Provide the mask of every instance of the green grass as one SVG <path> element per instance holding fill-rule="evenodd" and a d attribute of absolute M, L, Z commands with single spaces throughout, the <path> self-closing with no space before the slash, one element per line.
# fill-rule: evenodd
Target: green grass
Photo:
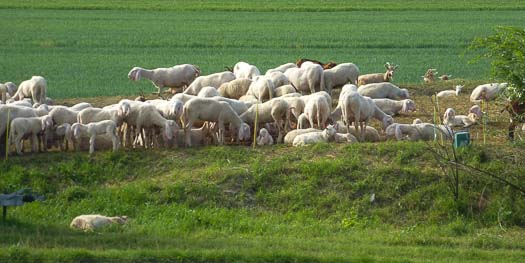
<path fill-rule="evenodd" d="M 307 261 L 312 262 L 406 262 L 461 262 L 467 258 L 472 261 L 520 262 L 524 254 L 525 202 L 519 193 L 480 174 L 462 171 L 459 207 L 454 204 L 446 179 L 436 166 L 425 143 L 382 143 L 338 146 L 323 144 L 303 149 L 281 146 L 252 149 L 247 147 L 211 147 L 149 151 L 138 150 L 114 153 L 99 153 L 90 158 L 86 153 L 67 154 L 58 152 L 13 158 L 0 164 L 2 175 L 0 190 L 6 192 L 26 186 L 46 195 L 47 200 L 9 209 L 9 221 L 1 223 L 0 256 L 10 262 L 73 262 L 77 261 L 152 262 L 222 262 L 226 261 L 271 262 Z M 461 161 L 504 176 L 514 182 L 522 182 L 525 173 L 520 156 L 524 155 L 522 146 L 501 145 L 497 151 L 476 146 L 460 153 Z M 132 219 L 128 225 L 110 227 L 94 233 L 84 233 L 68 229 L 68 224 L 74 216 L 85 213 L 98 213 L 110 215 L 127 215 Z M 503 167 L 517 167 L 502 174 Z M 369 202 L 372 192 L 375 196 L 374 202 Z"/>
<path fill-rule="evenodd" d="M 396 3 L 381 5 L 401 10 L 382 9 L 374 11 L 354 11 L 308 12 L 317 5 L 312 1 L 305 1 L 306 11 L 288 10 L 290 3 L 270 2 L 260 8 L 279 9 L 278 13 L 262 11 L 252 3 L 248 3 L 249 11 L 240 11 L 215 10 L 213 2 L 187 2 L 172 5 L 156 1 L 145 3 L 138 1 L 126 5 L 126 10 L 118 10 L 122 2 L 112 2 L 106 7 L 100 2 L 76 1 L 66 5 L 64 1 L 2 1 L 0 15 L 4 18 L 0 23 L 0 32 L 5 40 L 0 48 L 1 70 L 0 82 L 13 81 L 17 83 L 34 75 L 43 75 L 48 81 L 49 93 L 52 98 L 135 95 L 141 90 L 155 91 L 149 81 L 132 82 L 126 77 L 133 65 L 147 68 L 166 67 L 186 63 L 198 64 L 204 74 L 217 72 L 242 60 L 257 65 L 262 71 L 302 57 L 314 58 L 322 61 L 353 62 L 359 66 L 362 73 L 383 72 L 386 60 L 401 65 L 395 76 L 395 82 L 400 84 L 421 83 L 421 77 L 429 67 L 436 68 L 442 74 L 452 74 L 454 78 L 470 80 L 489 80 L 489 64 L 485 62 L 469 65 L 466 58 L 460 56 L 473 38 L 490 34 L 497 25 L 525 26 L 522 17 L 523 4 L 509 1 L 496 5 L 481 0 L 477 6 L 467 1 L 449 5 L 458 9 L 437 10 L 433 8 L 447 3 L 430 2 L 427 10 L 420 10 L 428 4 L 416 3 L 414 11 L 401 8 L 411 5 Z M 356 7 L 379 6 L 378 2 L 363 1 Z M 352 6 L 335 2 L 326 5 L 336 8 Z M 232 6 L 237 6 L 237 2 L 230 2 Z M 495 10 L 486 10 L 488 5 Z M 19 8 L 25 6 L 37 9 Z"/>

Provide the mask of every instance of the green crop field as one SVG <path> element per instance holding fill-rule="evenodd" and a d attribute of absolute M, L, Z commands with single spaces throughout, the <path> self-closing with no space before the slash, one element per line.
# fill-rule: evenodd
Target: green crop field
<path fill-rule="evenodd" d="M 468 64 L 469 57 L 461 56 L 473 38 L 491 34 L 498 25 L 524 26 L 523 13 L 524 3 L 509 1 L 493 4 L 488 1 L 433 1 L 425 4 L 417 1 L 404 2 L 362 1 L 352 4 L 341 1 L 300 1 L 295 4 L 269 1 L 257 5 L 250 1 L 190 1 L 174 4 L 169 1 L 112 1 L 107 6 L 105 1 L 34 1 L 0 1 L 0 32 L 4 40 L 0 48 L 0 82 L 12 81 L 18 83 L 35 75 L 43 75 L 49 82 L 49 96 L 56 98 L 131 95 L 138 94 L 140 90 L 155 91 L 148 81 L 134 83 L 127 79 L 127 74 L 134 65 L 146 68 L 166 67 L 186 63 L 198 65 L 204 74 L 221 71 L 239 61 L 246 61 L 259 67 L 261 71 L 304 57 L 317 59 L 322 61 L 353 62 L 359 66 L 362 73 L 381 72 L 386 61 L 401 65 L 394 79 L 398 84 L 421 83 L 421 77 L 428 68 L 436 68 L 442 74 L 452 74 L 454 78 L 470 80 L 489 80 L 488 62 Z M 314 12 L 319 9 L 327 12 Z"/>

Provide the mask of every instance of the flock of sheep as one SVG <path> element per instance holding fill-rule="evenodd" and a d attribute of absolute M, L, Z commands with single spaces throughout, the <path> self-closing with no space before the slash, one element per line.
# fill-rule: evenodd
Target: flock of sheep
<path fill-rule="evenodd" d="M 80 103 L 70 107 L 52 104 L 52 100 L 46 97 L 47 85 L 44 77 L 34 76 L 17 86 L 10 82 L 0 85 L 2 100 L 0 107 L 0 137 L 7 134 L 10 147 L 22 154 L 24 140 L 31 139 L 32 151 L 45 151 L 52 146 L 63 150 L 74 149 L 89 149 L 90 153 L 103 148 L 135 147 L 186 146 L 256 141 L 257 145 L 269 145 L 275 143 L 284 143 L 299 146 L 322 142 L 346 142 L 379 141 L 381 137 L 394 138 L 398 140 L 433 140 L 437 136 L 452 139 L 454 127 L 468 127 L 481 119 L 482 113 L 478 105 L 474 105 L 466 115 L 457 115 L 452 108 L 447 109 L 443 117 L 443 124 L 424 123 L 417 119 L 412 123 L 404 124 L 395 122 L 393 116 L 416 110 L 416 105 L 409 97 L 409 91 L 390 83 L 397 66 L 389 63 L 385 63 L 386 72 L 360 75 L 359 69 L 354 63 L 326 64 L 309 60 L 302 60 L 295 63 L 288 63 L 269 70 L 263 75 L 256 66 L 241 61 L 227 71 L 202 76 L 199 67 L 189 64 L 178 65 L 170 68 L 145 69 L 135 66 L 128 74 L 129 80 L 138 81 L 142 78 L 150 80 L 158 90 L 159 96 L 163 97 L 165 88 L 182 91 L 167 99 L 145 100 L 143 96 L 131 101 L 126 99 L 98 109 L 87 103 Z M 507 84 L 490 83 L 476 87 L 471 95 L 471 101 L 478 104 L 480 100 L 492 100 Z M 435 96 L 440 99 L 460 94 L 462 86 L 457 86 L 455 90 L 441 91 Z M 381 133 L 375 128 L 369 125 L 371 119 L 377 119 L 381 124 Z M 338 98 L 332 97 L 332 90 L 336 87 L 342 87 Z"/>

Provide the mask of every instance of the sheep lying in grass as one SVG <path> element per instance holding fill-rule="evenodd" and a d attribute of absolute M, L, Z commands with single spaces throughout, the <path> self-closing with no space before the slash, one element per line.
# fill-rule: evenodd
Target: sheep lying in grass
<path fill-rule="evenodd" d="M 443 137 L 443 139 L 450 140 L 453 138 L 453 133 L 451 129 L 446 126 L 442 125 L 436 125 L 429 123 L 407 124 L 403 124 L 395 123 L 387 127 L 386 131 L 387 137 L 394 137 L 398 140 L 408 140 L 412 141 L 423 140 L 428 141 Z"/>
<path fill-rule="evenodd" d="M 473 113 L 469 113 L 468 115 L 456 115 L 454 109 L 448 107 L 444 114 L 443 119 L 443 124 L 448 126 L 451 127 L 461 126 L 465 128 L 467 128 L 477 123 L 478 119 L 477 115 Z"/>
<path fill-rule="evenodd" d="M 476 103 L 480 103 L 482 100 L 487 101 L 493 100 L 498 96 L 500 92 L 508 86 L 508 83 L 491 83 L 489 84 L 485 84 L 477 86 L 472 92 L 470 97 L 470 101 Z"/>
<path fill-rule="evenodd" d="M 415 103 L 411 99 L 407 99 L 399 101 L 388 99 L 373 99 L 374 103 L 384 112 L 389 115 L 394 116 L 400 113 L 406 113 L 415 111 L 416 109 Z"/>
<path fill-rule="evenodd" d="M 337 143 L 354 143 L 359 142 L 355 136 L 353 134 L 349 133 L 336 133 L 334 136 L 334 141 Z"/>
<path fill-rule="evenodd" d="M 247 93 L 251 84 L 252 84 L 252 80 L 247 78 L 239 78 L 241 79 L 236 79 L 229 82 L 223 83 L 218 89 L 219 94 L 224 97 L 234 99 L 238 99 Z"/>
<path fill-rule="evenodd" d="M 273 145 L 274 141 L 272 137 L 266 128 L 262 128 L 259 130 L 259 134 L 256 140 L 257 141 L 257 145 L 261 146 L 264 145 Z"/>
<path fill-rule="evenodd" d="M 464 86 L 460 85 L 456 85 L 455 88 L 455 90 L 447 90 L 441 91 L 438 93 L 436 95 L 437 98 L 442 99 L 446 97 L 460 96 L 459 95 L 459 94 Z"/>
<path fill-rule="evenodd" d="M 386 82 L 390 82 L 392 81 L 395 70 L 399 67 L 399 65 L 391 64 L 388 62 L 385 63 L 386 72 L 384 73 L 379 73 L 365 74 L 358 77 L 358 81 L 357 85 L 360 86 L 372 83 Z"/>
<path fill-rule="evenodd" d="M 150 80 L 157 88 L 160 96 L 163 94 L 163 90 L 165 87 L 174 88 L 182 88 L 189 85 L 200 75 L 200 70 L 197 66 L 189 64 L 184 64 L 178 65 L 168 68 L 158 68 L 150 70 L 139 67 L 134 67 L 128 74 L 128 78 L 134 81 L 139 81 L 143 77 Z"/>
<path fill-rule="evenodd" d="M 119 140 L 117 134 L 117 126 L 115 122 L 111 120 L 104 120 L 97 122 L 92 122 L 87 124 L 75 123 L 71 126 L 71 130 L 76 141 L 79 142 L 82 137 L 88 137 L 90 146 L 89 151 L 90 155 L 94 152 L 95 148 L 95 140 L 96 136 L 104 134 L 109 135 L 112 139 L 113 147 L 113 151 L 117 151 L 119 146 Z"/>
<path fill-rule="evenodd" d="M 235 75 L 232 72 L 226 71 L 203 76 L 197 77 L 183 93 L 191 95 L 197 95 L 202 88 L 209 86 L 213 87 L 218 88 L 224 83 L 232 81 L 236 79 Z"/>
<path fill-rule="evenodd" d="M 409 94 L 407 89 L 401 89 L 395 85 L 391 83 L 387 82 L 383 82 L 381 83 L 374 83 L 360 86 L 358 89 L 358 92 L 360 95 L 369 97 L 373 99 L 383 98 L 396 99 L 409 99 Z"/>
<path fill-rule="evenodd" d="M 123 216 L 109 217 L 101 215 L 81 215 L 74 218 L 70 224 L 70 227 L 73 228 L 82 230 L 87 231 L 93 231 L 114 223 L 123 224 L 127 224 L 128 216 Z"/>
<path fill-rule="evenodd" d="M 284 144 L 292 144 L 294 140 L 298 135 L 313 132 L 320 132 L 322 131 L 314 128 L 308 128 L 306 129 L 299 129 L 293 130 L 287 133 L 284 138 Z"/>
<path fill-rule="evenodd" d="M 40 103 L 44 104 L 46 99 L 47 85 L 46 81 L 43 77 L 39 76 L 32 76 L 32 78 L 28 80 L 21 82 L 16 93 L 12 96 L 16 100 L 21 100 L 25 98 L 31 98 L 33 101 L 33 103 Z"/>
<path fill-rule="evenodd" d="M 47 134 L 49 130 L 53 124 L 52 120 L 50 116 L 46 115 L 41 117 L 35 117 L 17 118 L 11 121 L 10 126 L 10 131 L 9 138 L 10 144 L 15 144 L 17 154 L 22 156 L 22 140 L 25 138 L 30 138 L 32 145 L 32 152 L 37 152 L 37 150 L 42 150 L 42 143 L 43 145 L 43 150 L 46 151 L 47 149 Z"/>
<path fill-rule="evenodd" d="M 336 125 L 335 126 L 338 134 L 350 134 L 354 136 L 357 139 L 360 135 L 356 129 L 352 126 L 347 127 L 342 121 L 337 121 Z M 365 129 L 365 137 L 364 141 L 369 142 L 378 142 L 381 140 L 378 130 L 371 126 L 366 126 Z"/>
<path fill-rule="evenodd" d="M 359 74 L 359 68 L 355 64 L 351 63 L 342 63 L 330 69 L 325 70 L 324 72 L 325 88 L 328 93 L 332 95 L 332 89 L 337 86 L 343 85 L 349 83 L 357 85 L 358 78 Z"/>
<path fill-rule="evenodd" d="M 335 139 L 336 130 L 332 125 L 328 125 L 326 129 L 325 129 L 321 132 L 312 132 L 298 135 L 294 138 L 293 143 L 292 143 L 294 147 L 303 146 L 314 144 L 322 142 L 327 142 L 334 141 Z"/>

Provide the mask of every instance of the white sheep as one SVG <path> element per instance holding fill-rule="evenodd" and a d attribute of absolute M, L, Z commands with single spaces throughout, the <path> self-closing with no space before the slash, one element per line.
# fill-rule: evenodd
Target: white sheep
<path fill-rule="evenodd" d="M 154 84 L 158 90 L 159 96 L 162 96 L 164 87 L 175 88 L 183 87 L 190 85 L 200 74 L 200 70 L 197 66 L 189 64 L 182 64 L 167 68 L 146 69 L 139 67 L 134 67 L 128 74 L 128 78 L 134 81 L 139 81 L 143 77 L 150 80 Z"/>
<path fill-rule="evenodd" d="M 265 124 L 273 121 L 278 128 L 278 134 L 277 143 L 280 143 L 285 133 L 290 127 L 290 107 L 288 103 L 284 99 L 280 98 L 275 98 L 271 100 L 264 103 L 253 105 L 239 117 L 245 122 L 251 124 L 257 119 L 258 124 Z"/>
<path fill-rule="evenodd" d="M 168 100 L 155 99 L 157 100 L 149 100 L 145 101 L 146 103 L 154 105 L 162 116 L 167 119 L 173 120 L 177 122 L 179 121 L 182 114 L 183 105 L 184 103 L 180 100 L 175 99 L 167 101 Z"/>
<path fill-rule="evenodd" d="M 359 142 L 355 136 L 353 134 L 349 133 L 336 133 L 334 136 L 334 141 L 337 143 L 354 143 Z"/>
<path fill-rule="evenodd" d="M 218 139 L 215 132 L 211 128 L 209 122 L 204 122 L 203 126 L 199 128 L 194 128 L 187 131 L 181 132 L 180 130 L 174 133 L 176 145 L 180 147 L 185 146 L 186 142 L 186 133 L 189 131 L 190 135 L 190 139 L 192 146 L 200 146 L 209 145 L 211 141 L 214 143 L 218 143 Z"/>
<path fill-rule="evenodd" d="M 298 135 L 294 138 L 293 143 L 292 143 L 294 147 L 303 146 L 319 143 L 323 142 L 327 142 L 334 141 L 335 139 L 336 130 L 332 125 L 328 125 L 322 132 L 312 132 Z"/>
<path fill-rule="evenodd" d="M 265 74 L 266 75 L 268 75 L 272 73 L 272 72 L 276 72 L 276 71 L 284 73 L 287 69 L 292 68 L 298 68 L 298 66 L 294 63 L 287 63 L 285 64 L 284 64 L 272 69 L 268 69 Z"/>
<path fill-rule="evenodd" d="M 415 111 L 416 109 L 415 102 L 410 99 L 406 99 L 398 101 L 397 100 L 385 99 L 373 99 L 374 103 L 384 112 L 389 115 L 394 116 L 400 113 L 406 113 Z"/>
<path fill-rule="evenodd" d="M 305 129 L 298 129 L 287 132 L 284 138 L 284 144 L 292 144 L 295 137 L 301 134 L 303 134 L 313 132 L 320 132 L 322 131 L 314 128 L 309 128 Z"/>
<path fill-rule="evenodd" d="M 191 95 L 197 95 L 202 88 L 207 86 L 211 86 L 217 88 L 218 88 L 224 83 L 232 81 L 236 78 L 233 73 L 229 71 L 225 71 L 204 76 L 197 77 L 183 93 Z"/>
<path fill-rule="evenodd" d="M 210 98 L 210 97 L 221 96 L 219 92 L 216 88 L 209 86 L 208 87 L 204 87 L 198 92 L 197 97 Z"/>
<path fill-rule="evenodd" d="M 436 125 L 429 123 L 405 124 L 394 123 L 388 127 L 386 131 L 387 137 L 394 137 L 398 140 L 408 140 L 412 141 L 423 140 L 428 141 L 433 140 L 442 136 L 443 139 L 449 140 L 453 138 L 453 133 L 451 129 L 444 125 Z"/>
<path fill-rule="evenodd" d="M 279 87 L 281 86 L 290 84 L 290 81 L 283 72 L 278 71 L 274 71 L 265 75 L 265 77 L 269 78 L 273 83 L 275 87 Z"/>
<path fill-rule="evenodd" d="M 50 116 L 46 115 L 41 117 L 35 117 L 17 118 L 12 120 L 10 124 L 9 138 L 10 144 L 15 144 L 17 154 L 22 155 L 22 140 L 25 138 L 30 138 L 32 146 L 32 152 L 37 152 L 37 148 L 42 149 L 41 143 L 45 152 L 47 149 L 47 133 L 53 124 L 52 120 Z"/>
<path fill-rule="evenodd" d="M 255 66 L 245 62 L 240 62 L 236 63 L 233 68 L 233 72 L 235 76 L 237 79 L 241 78 L 245 78 L 252 79 L 257 76 L 261 76 L 259 69 Z"/>
<path fill-rule="evenodd" d="M 472 113 L 476 115 L 478 119 L 481 119 L 483 115 L 483 113 L 480 106 L 478 105 L 473 105 L 469 110 L 467 114 L 468 114 Z"/>
<path fill-rule="evenodd" d="M 73 228 L 86 231 L 93 231 L 114 223 L 122 224 L 126 224 L 128 217 L 126 216 L 121 216 L 109 217 L 101 215 L 95 214 L 97 215 L 81 215 L 74 218 L 70 224 L 70 227 Z"/>
<path fill-rule="evenodd" d="M 83 136 L 89 138 L 89 154 L 93 153 L 95 149 L 95 139 L 97 135 L 101 135 L 103 134 L 107 135 L 111 138 L 113 146 L 113 151 L 117 151 L 119 146 L 119 139 L 117 133 L 117 126 L 115 122 L 111 120 L 104 120 L 97 122 L 92 122 L 87 124 L 75 123 L 71 126 L 73 136 L 78 143 Z"/>
<path fill-rule="evenodd" d="M 356 129 L 352 126 L 347 127 L 342 121 L 337 121 L 335 126 L 334 124 L 334 126 L 336 129 L 338 133 L 345 134 L 350 134 L 354 136 L 356 138 L 360 136 L 360 135 Z M 381 140 L 379 133 L 374 127 L 370 126 L 366 126 L 365 129 L 365 137 L 364 141 L 369 142 L 377 142 Z"/>
<path fill-rule="evenodd" d="M 160 113 L 155 106 L 146 103 L 140 106 L 135 122 L 135 126 L 141 141 L 143 142 L 143 146 L 148 147 L 150 146 L 149 135 L 153 133 L 155 127 L 159 127 L 161 130 L 163 142 L 168 145 L 173 138 L 174 131 L 179 128 L 175 121 L 164 118 Z"/>
<path fill-rule="evenodd" d="M 219 101 L 227 102 L 234 110 L 238 115 L 240 115 L 248 110 L 248 109 L 251 105 L 252 104 L 241 101 L 233 99 L 226 98 L 218 96 L 216 97 L 212 97 L 212 99 Z"/>
<path fill-rule="evenodd" d="M 268 77 L 264 76 L 261 76 L 257 78 L 251 84 L 247 93 L 247 95 L 254 95 L 259 101 L 263 102 L 272 99 L 275 87 L 273 83 Z"/>
<path fill-rule="evenodd" d="M 303 63 L 302 68 L 290 68 L 285 71 L 284 74 L 297 89 L 298 91 L 302 92 L 306 92 L 315 93 L 316 89 L 319 90 L 325 90 L 324 70 L 321 66 L 316 64 L 310 63 Z"/>
<path fill-rule="evenodd" d="M 89 103 L 85 102 L 82 102 L 78 103 L 70 107 L 68 107 L 72 110 L 80 111 L 81 110 L 87 108 L 89 108 L 94 107 Z"/>
<path fill-rule="evenodd" d="M 223 83 L 218 89 L 220 95 L 227 98 L 238 99 L 244 95 L 246 95 L 252 82 L 252 80 L 247 78 L 239 78 L 241 79 L 236 79 L 229 82 Z"/>
<path fill-rule="evenodd" d="M 306 129 L 311 127 L 310 124 L 310 122 L 305 113 L 301 113 L 297 119 L 297 129 Z"/>
<path fill-rule="evenodd" d="M 261 146 L 264 145 L 273 145 L 274 141 L 272 137 L 266 128 L 262 128 L 259 130 L 259 134 L 256 140 L 257 141 L 257 145 Z"/>
<path fill-rule="evenodd" d="M 186 136 L 186 146 L 191 147 L 190 133 L 188 132 L 192 127 L 193 123 L 197 120 L 215 122 L 217 123 L 219 143 L 224 144 L 224 137 L 225 129 L 224 125 L 228 123 L 238 130 L 237 141 L 242 140 L 248 140 L 250 137 L 250 129 L 249 125 L 245 123 L 227 102 L 219 101 L 209 98 L 194 98 L 185 103 L 183 109 L 183 115 L 184 129 Z"/>
<path fill-rule="evenodd" d="M 332 94 L 332 89 L 337 86 L 344 85 L 348 83 L 357 85 L 358 78 L 359 74 L 359 68 L 355 64 L 351 63 L 342 63 L 330 69 L 324 70 L 325 90 L 330 94 Z"/>
<path fill-rule="evenodd" d="M 121 101 L 115 105 L 111 105 L 102 109 L 100 108 L 85 108 L 78 112 L 77 117 L 77 122 L 84 124 L 106 120 L 111 120 L 115 122 L 117 126 L 122 125 L 123 121 L 129 114 L 131 110 L 130 104 L 126 101 Z"/>
<path fill-rule="evenodd" d="M 386 82 L 390 82 L 392 81 L 395 70 L 400 66 L 398 65 L 391 64 L 388 62 L 385 63 L 386 72 L 384 73 L 379 73 L 365 74 L 358 77 L 358 84 L 356 85 L 360 86 L 372 83 Z"/>
<path fill-rule="evenodd" d="M 0 108 L 0 137 L 2 137 L 6 131 L 7 128 L 9 124 L 10 126 L 11 121 L 17 118 L 35 117 L 39 117 L 41 115 L 37 114 L 37 113 L 35 109 L 28 107 L 24 107 L 8 105 L 1 105 Z"/>
<path fill-rule="evenodd" d="M 22 100 L 18 100 L 18 101 L 12 98 L 8 100 L 7 103 L 8 104 L 12 106 L 17 106 L 28 107 L 32 108 L 33 107 L 32 100 L 30 98 L 26 98 Z"/>
<path fill-rule="evenodd" d="M 312 97 L 306 101 L 304 109 L 304 113 L 310 123 L 310 127 L 317 128 L 321 129 L 325 127 L 325 124 L 330 115 L 331 111 L 330 105 L 331 101 L 327 101 L 326 97 L 321 94 Z"/>
<path fill-rule="evenodd" d="M 276 87 L 274 91 L 274 97 L 280 97 L 284 95 L 293 93 L 297 93 L 297 89 L 292 85 L 290 84 L 286 84 L 288 85 L 284 85 Z"/>
<path fill-rule="evenodd" d="M 401 89 L 397 86 L 389 82 L 382 82 L 380 83 L 373 83 L 360 86 L 359 85 L 358 92 L 360 95 L 369 97 L 373 99 L 381 98 L 398 99 L 409 99 L 409 93 L 407 89 Z"/>
<path fill-rule="evenodd" d="M 462 90 L 462 88 L 465 86 L 460 85 L 456 85 L 455 88 L 455 90 L 447 90 L 441 91 L 438 93 L 436 95 L 437 98 L 442 99 L 446 97 L 448 97 L 459 96 L 459 95 Z"/>
<path fill-rule="evenodd" d="M 171 99 L 170 97 L 170 101 L 180 101 L 184 104 L 185 103 L 191 99 L 197 97 L 196 95 L 192 95 L 181 93 L 177 93 L 179 94 L 175 94 Z"/>
<path fill-rule="evenodd" d="M 447 109 L 444 114 L 443 119 L 443 124 L 448 126 L 451 127 L 461 126 L 465 128 L 467 128 L 477 123 L 478 119 L 477 115 L 473 113 L 469 113 L 468 115 L 456 115 L 454 109 L 452 108 L 447 108 Z"/>
<path fill-rule="evenodd" d="M 60 125 L 66 123 L 72 124 L 78 121 L 78 115 L 80 111 L 71 109 L 71 108 L 64 106 L 55 106 L 49 113 L 49 114 L 52 118 L 54 124 L 56 125 Z"/>
<path fill-rule="evenodd" d="M 40 103 L 44 104 L 46 99 L 47 85 L 46 81 L 43 77 L 39 76 L 32 76 L 32 78 L 28 80 L 21 82 L 16 93 L 11 97 L 17 100 L 21 100 L 25 98 L 32 98 L 33 103 Z"/>
<path fill-rule="evenodd" d="M 482 100 L 486 101 L 493 100 L 498 96 L 500 92 L 508 86 L 508 83 L 488 83 L 490 84 L 485 84 L 477 86 L 472 92 L 470 97 L 470 101 L 476 103 L 478 103 L 482 101 Z"/>

